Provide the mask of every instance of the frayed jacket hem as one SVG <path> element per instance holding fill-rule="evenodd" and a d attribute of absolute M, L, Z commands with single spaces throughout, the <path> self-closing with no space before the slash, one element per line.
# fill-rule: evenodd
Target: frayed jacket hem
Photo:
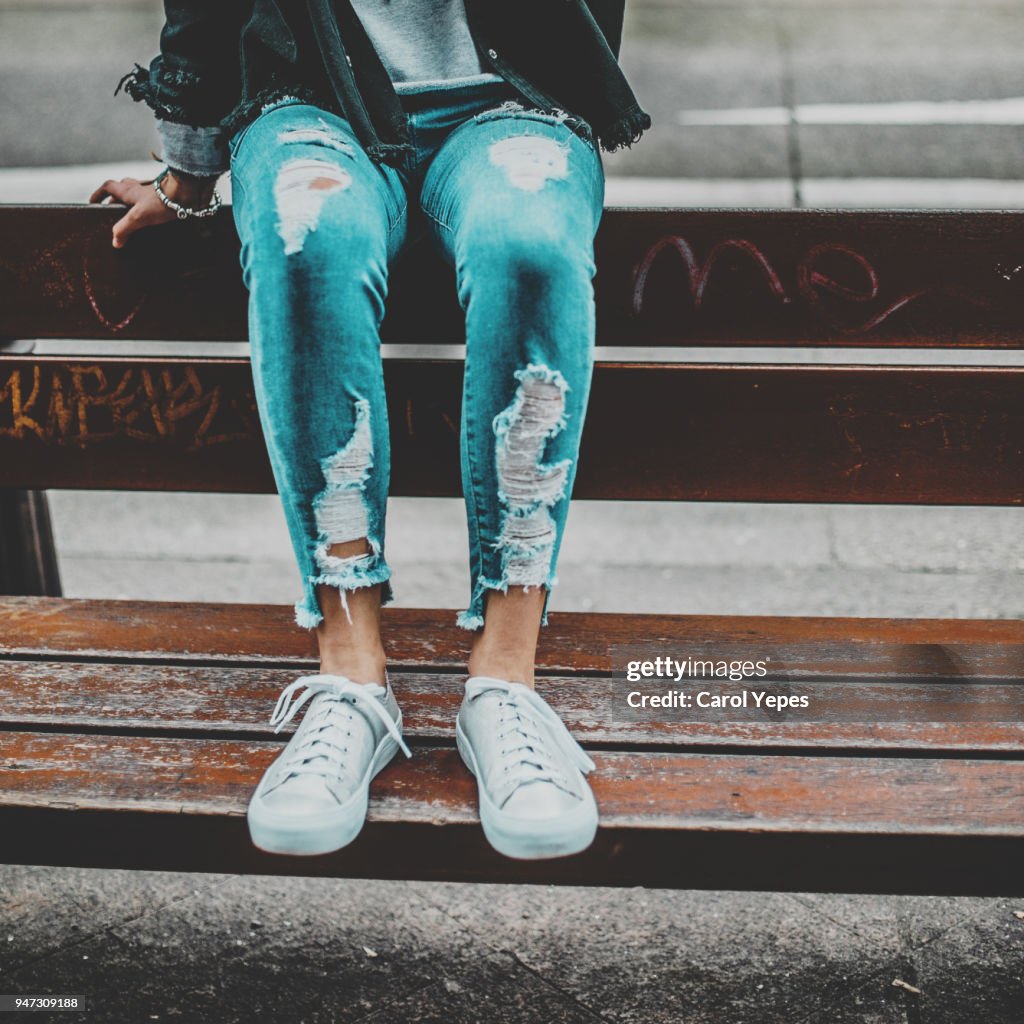
<path fill-rule="evenodd" d="M 264 107 L 287 98 L 293 98 L 301 102 L 313 104 L 323 110 L 340 114 L 341 112 L 336 100 L 320 91 L 298 84 L 289 85 L 278 82 L 265 87 L 253 96 L 240 102 L 220 123 L 229 139 L 258 116 Z"/>
<path fill-rule="evenodd" d="M 598 134 L 599 141 L 602 148 L 610 152 L 633 146 L 651 126 L 652 122 L 650 115 L 638 107 Z"/>

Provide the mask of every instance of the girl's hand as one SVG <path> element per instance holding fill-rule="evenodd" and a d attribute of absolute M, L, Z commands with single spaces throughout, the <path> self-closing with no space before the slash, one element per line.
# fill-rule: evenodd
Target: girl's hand
<path fill-rule="evenodd" d="M 93 192 L 89 199 L 90 204 L 113 200 L 131 207 L 127 213 L 114 224 L 112 231 L 112 245 L 116 248 L 123 248 L 129 237 L 139 229 L 169 222 L 176 219 L 176 214 L 162 203 L 153 187 L 153 179 L 142 181 L 132 178 L 123 178 L 118 181 L 108 180 Z M 168 197 L 181 205 L 198 209 L 208 206 L 213 196 L 214 182 L 184 182 L 170 172 L 164 177 L 161 186 Z"/>

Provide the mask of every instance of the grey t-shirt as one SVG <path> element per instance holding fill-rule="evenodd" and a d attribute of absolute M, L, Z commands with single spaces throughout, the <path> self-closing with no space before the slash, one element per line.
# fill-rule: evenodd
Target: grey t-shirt
<path fill-rule="evenodd" d="M 464 0 L 352 0 L 354 9 L 398 91 L 413 84 L 431 83 L 482 76 L 484 72 L 467 23 Z"/>

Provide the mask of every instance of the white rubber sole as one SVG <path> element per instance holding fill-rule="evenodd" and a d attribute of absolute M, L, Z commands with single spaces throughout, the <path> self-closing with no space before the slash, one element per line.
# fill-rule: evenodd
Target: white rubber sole
<path fill-rule="evenodd" d="M 481 823 L 486 837 L 494 849 L 510 858 L 526 860 L 551 859 L 568 856 L 581 852 L 590 846 L 595 838 L 598 822 L 598 811 L 593 794 L 584 776 L 584 797 L 579 808 L 556 819 L 540 821 L 520 818 L 505 813 L 492 802 L 480 780 L 476 758 L 471 745 L 462 728 L 461 723 L 456 720 L 456 737 L 457 747 L 464 763 L 477 780 Z"/>
<path fill-rule="evenodd" d="M 399 750 L 397 742 L 389 735 L 385 735 L 378 745 L 373 758 L 359 786 L 350 798 L 328 813 L 304 818 L 279 814 L 261 802 L 262 781 L 250 802 L 247 812 L 248 827 L 253 844 L 264 852 L 300 856 L 313 856 L 334 852 L 350 844 L 359 834 L 365 822 L 369 799 L 369 785 L 375 777 L 393 758 Z M 400 730 L 403 721 L 400 715 L 396 721 Z"/>

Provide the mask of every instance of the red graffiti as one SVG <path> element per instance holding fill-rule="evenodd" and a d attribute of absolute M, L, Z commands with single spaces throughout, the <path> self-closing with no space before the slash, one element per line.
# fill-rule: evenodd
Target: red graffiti
<path fill-rule="evenodd" d="M 643 315 L 652 265 L 666 252 L 675 253 L 682 262 L 690 296 L 696 310 L 701 308 L 712 272 L 725 253 L 738 251 L 746 256 L 765 282 L 768 292 L 781 304 L 791 304 L 799 300 L 837 331 L 849 334 L 865 334 L 877 328 L 897 311 L 926 296 L 944 295 L 983 308 L 992 308 L 993 302 L 962 287 L 945 283 L 910 290 L 851 320 L 847 314 L 840 319 L 840 312 L 849 312 L 851 306 L 859 312 L 866 303 L 877 303 L 882 289 L 878 273 L 864 255 L 845 243 L 832 241 L 815 244 L 798 260 L 795 269 L 795 287 L 791 295 L 768 258 L 754 242 L 746 239 L 725 239 L 714 244 L 702 264 L 689 241 L 682 236 L 670 235 L 660 239 L 649 248 L 636 268 L 633 284 L 632 311 L 635 316 Z M 863 286 L 859 288 L 842 282 L 825 269 L 826 259 L 838 257 L 852 265 L 853 269 L 863 275 Z M 835 299 L 842 300 L 837 309 Z"/>

